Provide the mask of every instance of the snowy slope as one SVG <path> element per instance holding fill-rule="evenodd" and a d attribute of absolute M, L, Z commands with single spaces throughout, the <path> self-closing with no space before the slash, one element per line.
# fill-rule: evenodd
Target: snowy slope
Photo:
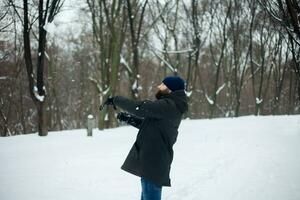
<path fill-rule="evenodd" d="M 171 172 L 172 188 L 163 188 L 163 200 L 287 200 L 300 200 L 300 115 L 296 116 L 273 116 L 257 117 L 251 116 L 232 119 L 197 120 L 186 120 L 182 122 L 178 139 L 174 147 L 175 155 Z M 6 138 L 0 138 L 0 200 L 130 200 L 138 200 L 140 196 L 140 179 L 123 171 L 120 167 L 136 137 L 137 129 L 130 127 L 122 127 L 103 131 L 95 131 L 92 138 L 87 137 L 85 130 L 80 130 L 52 132 L 46 138 L 35 135 L 18 136 Z"/>

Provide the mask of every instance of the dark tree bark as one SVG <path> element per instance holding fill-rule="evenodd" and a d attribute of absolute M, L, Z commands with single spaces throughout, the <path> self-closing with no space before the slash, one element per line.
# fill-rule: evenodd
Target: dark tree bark
<path fill-rule="evenodd" d="M 122 48 L 123 47 L 126 34 L 126 26 L 128 18 L 127 11 L 125 6 L 125 2 L 118 0 L 109 1 L 105 0 L 98 1 L 92 0 L 87 0 L 87 1 L 92 17 L 93 34 L 97 42 L 97 47 L 99 48 L 100 56 L 100 63 L 98 69 L 100 77 L 90 77 L 90 79 L 97 87 L 100 94 L 100 103 L 102 103 L 110 96 L 114 96 L 116 92 L 118 82 L 118 77 Z M 116 120 L 114 116 L 115 112 L 113 108 L 109 107 L 105 107 L 105 109 L 99 113 L 98 129 L 102 129 L 116 126 Z"/>
<path fill-rule="evenodd" d="M 28 0 L 24 0 L 23 3 L 23 30 L 24 52 L 24 57 L 29 85 L 29 89 L 31 97 L 36 106 L 38 114 L 38 132 L 39 136 L 46 136 L 48 133 L 47 126 L 45 123 L 46 120 L 44 104 L 46 97 L 44 81 L 44 66 L 45 58 L 46 40 L 47 32 L 44 27 L 47 23 L 51 23 L 56 15 L 59 11 L 63 3 L 59 0 L 52 0 L 54 1 L 47 0 L 45 6 L 43 0 L 39 0 L 38 9 L 39 10 L 38 15 L 38 50 L 37 55 L 36 74 L 37 78 L 35 83 L 34 75 L 32 58 L 31 47 L 31 40 L 30 36 L 32 26 L 29 21 L 29 13 Z"/>
<path fill-rule="evenodd" d="M 227 24 L 232 7 L 232 5 L 230 1 L 228 7 L 226 7 L 226 14 L 224 22 L 222 25 L 222 44 L 219 57 L 218 58 L 218 59 L 215 58 L 215 54 L 213 51 L 212 47 L 212 43 L 210 43 L 210 50 L 213 64 L 216 69 L 215 78 L 213 85 L 213 88 L 211 97 L 207 97 L 211 99 L 209 101 L 208 99 L 209 109 L 209 118 L 213 118 L 215 109 L 217 106 L 217 99 L 218 95 L 217 92 L 219 89 L 219 82 L 222 64 L 223 58 L 225 53 L 225 49 L 227 44 L 228 37 L 227 32 Z"/>
<path fill-rule="evenodd" d="M 130 30 L 131 42 L 131 46 L 133 54 L 132 59 L 132 64 L 133 62 L 132 69 L 132 73 L 130 73 L 131 92 L 134 99 L 139 99 L 139 87 L 140 83 L 139 66 L 139 46 L 143 21 L 145 13 L 146 6 L 149 0 L 145 0 L 142 5 L 142 8 L 139 15 L 139 11 L 138 7 L 140 7 L 136 1 L 135 5 L 136 3 L 136 7 L 135 9 L 137 10 L 134 14 L 132 4 L 130 0 L 127 0 L 127 7 L 129 26 Z"/>
<path fill-rule="evenodd" d="M 274 24 L 279 24 L 286 31 L 282 31 L 279 27 L 278 30 L 280 34 L 281 34 L 289 40 L 290 40 L 291 46 L 290 51 L 292 52 L 294 64 L 292 66 L 298 80 L 299 81 L 295 81 L 298 95 L 297 99 L 300 101 L 300 16 L 300 2 L 297 0 L 277 0 L 276 3 L 271 0 L 259 0 L 260 5 L 264 10 L 273 20 Z"/>

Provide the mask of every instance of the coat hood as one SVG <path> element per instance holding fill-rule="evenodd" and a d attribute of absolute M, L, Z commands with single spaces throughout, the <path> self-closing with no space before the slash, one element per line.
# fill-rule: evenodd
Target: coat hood
<path fill-rule="evenodd" d="M 184 113 L 188 111 L 187 97 L 184 90 L 179 90 L 175 91 L 170 93 L 171 94 L 166 94 L 161 97 L 164 98 L 168 98 L 172 99 L 175 103 L 177 108 L 179 109 L 181 113 Z"/>

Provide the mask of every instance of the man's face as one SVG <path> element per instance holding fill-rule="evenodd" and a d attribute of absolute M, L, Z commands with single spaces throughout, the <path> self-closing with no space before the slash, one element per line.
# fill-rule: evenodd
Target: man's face
<path fill-rule="evenodd" d="M 165 84 L 163 83 L 161 83 L 161 84 L 157 86 L 158 90 L 162 91 L 166 91 L 169 90 Z"/>
<path fill-rule="evenodd" d="M 170 91 L 164 83 L 161 83 L 161 84 L 157 86 L 157 90 L 158 89 L 155 96 L 156 96 L 157 100 L 158 99 L 164 94 L 168 94 L 171 93 L 171 89 Z"/>

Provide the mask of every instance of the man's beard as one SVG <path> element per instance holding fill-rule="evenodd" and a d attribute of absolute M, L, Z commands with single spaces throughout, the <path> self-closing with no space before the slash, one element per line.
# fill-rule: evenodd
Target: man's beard
<path fill-rule="evenodd" d="M 158 90 L 155 95 L 156 99 L 159 99 L 163 96 L 170 93 L 168 92 L 170 91 L 166 90 L 161 91 L 163 90 Z"/>

